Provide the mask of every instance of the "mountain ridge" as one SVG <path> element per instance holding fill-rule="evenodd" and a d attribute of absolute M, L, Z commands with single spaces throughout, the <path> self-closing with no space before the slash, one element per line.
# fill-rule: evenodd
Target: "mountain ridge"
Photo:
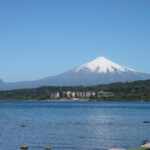
<path fill-rule="evenodd" d="M 150 79 L 150 74 L 138 72 L 131 68 L 125 67 L 111 61 L 104 57 L 97 57 L 97 58 L 91 61 L 81 65 L 63 73 L 59 74 L 55 76 L 50 76 L 39 80 L 31 81 L 11 82 L 5 82 L 1 81 L 0 84 L 0 90 L 9 90 L 13 89 L 30 88 L 34 88 L 42 86 L 81 86 L 79 85 L 88 86 L 102 84 L 108 84 L 118 82 L 127 82 L 139 80 L 143 80 Z"/>

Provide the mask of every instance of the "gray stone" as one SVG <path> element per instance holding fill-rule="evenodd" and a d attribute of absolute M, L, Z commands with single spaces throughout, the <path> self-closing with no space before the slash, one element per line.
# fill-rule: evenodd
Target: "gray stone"
<path fill-rule="evenodd" d="M 28 150 L 28 145 L 24 144 L 20 146 L 20 150 Z"/>
<path fill-rule="evenodd" d="M 46 145 L 44 149 L 45 150 L 52 150 L 52 149 L 51 145 Z"/>

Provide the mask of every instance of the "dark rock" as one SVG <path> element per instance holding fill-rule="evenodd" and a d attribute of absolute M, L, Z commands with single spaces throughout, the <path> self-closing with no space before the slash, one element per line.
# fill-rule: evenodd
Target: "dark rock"
<path fill-rule="evenodd" d="M 150 121 L 143 121 L 144 124 L 150 124 Z"/>
<path fill-rule="evenodd" d="M 28 145 L 24 144 L 20 146 L 20 150 L 28 150 Z"/>
<path fill-rule="evenodd" d="M 26 126 L 27 125 L 24 124 L 20 125 L 20 127 L 25 128 Z"/>

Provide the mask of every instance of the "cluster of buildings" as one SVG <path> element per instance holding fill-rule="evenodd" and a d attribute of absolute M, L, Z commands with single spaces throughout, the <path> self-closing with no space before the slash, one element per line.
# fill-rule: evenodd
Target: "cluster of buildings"
<path fill-rule="evenodd" d="M 67 99 L 82 98 L 107 98 L 112 97 L 115 95 L 111 92 L 105 91 L 97 91 L 99 92 L 91 91 L 60 91 L 62 92 L 58 91 L 53 92 L 55 91 L 49 93 L 49 98 L 52 99 L 67 98 Z"/>

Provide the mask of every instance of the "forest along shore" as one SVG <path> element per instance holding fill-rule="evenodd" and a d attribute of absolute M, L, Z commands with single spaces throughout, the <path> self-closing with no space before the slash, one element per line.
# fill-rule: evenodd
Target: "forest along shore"
<path fill-rule="evenodd" d="M 32 99 L 40 99 L 38 100 L 47 99 L 57 99 L 55 100 L 64 99 L 76 100 L 80 99 L 97 100 L 127 100 L 125 99 L 132 100 L 141 100 L 150 101 L 150 80 L 146 80 L 144 81 L 138 81 L 122 83 L 114 83 L 106 85 L 86 86 L 73 86 L 63 87 L 51 86 L 43 87 L 28 89 L 17 89 L 4 91 L 0 91 L 0 99 L 27 99 L 25 100 Z"/>

